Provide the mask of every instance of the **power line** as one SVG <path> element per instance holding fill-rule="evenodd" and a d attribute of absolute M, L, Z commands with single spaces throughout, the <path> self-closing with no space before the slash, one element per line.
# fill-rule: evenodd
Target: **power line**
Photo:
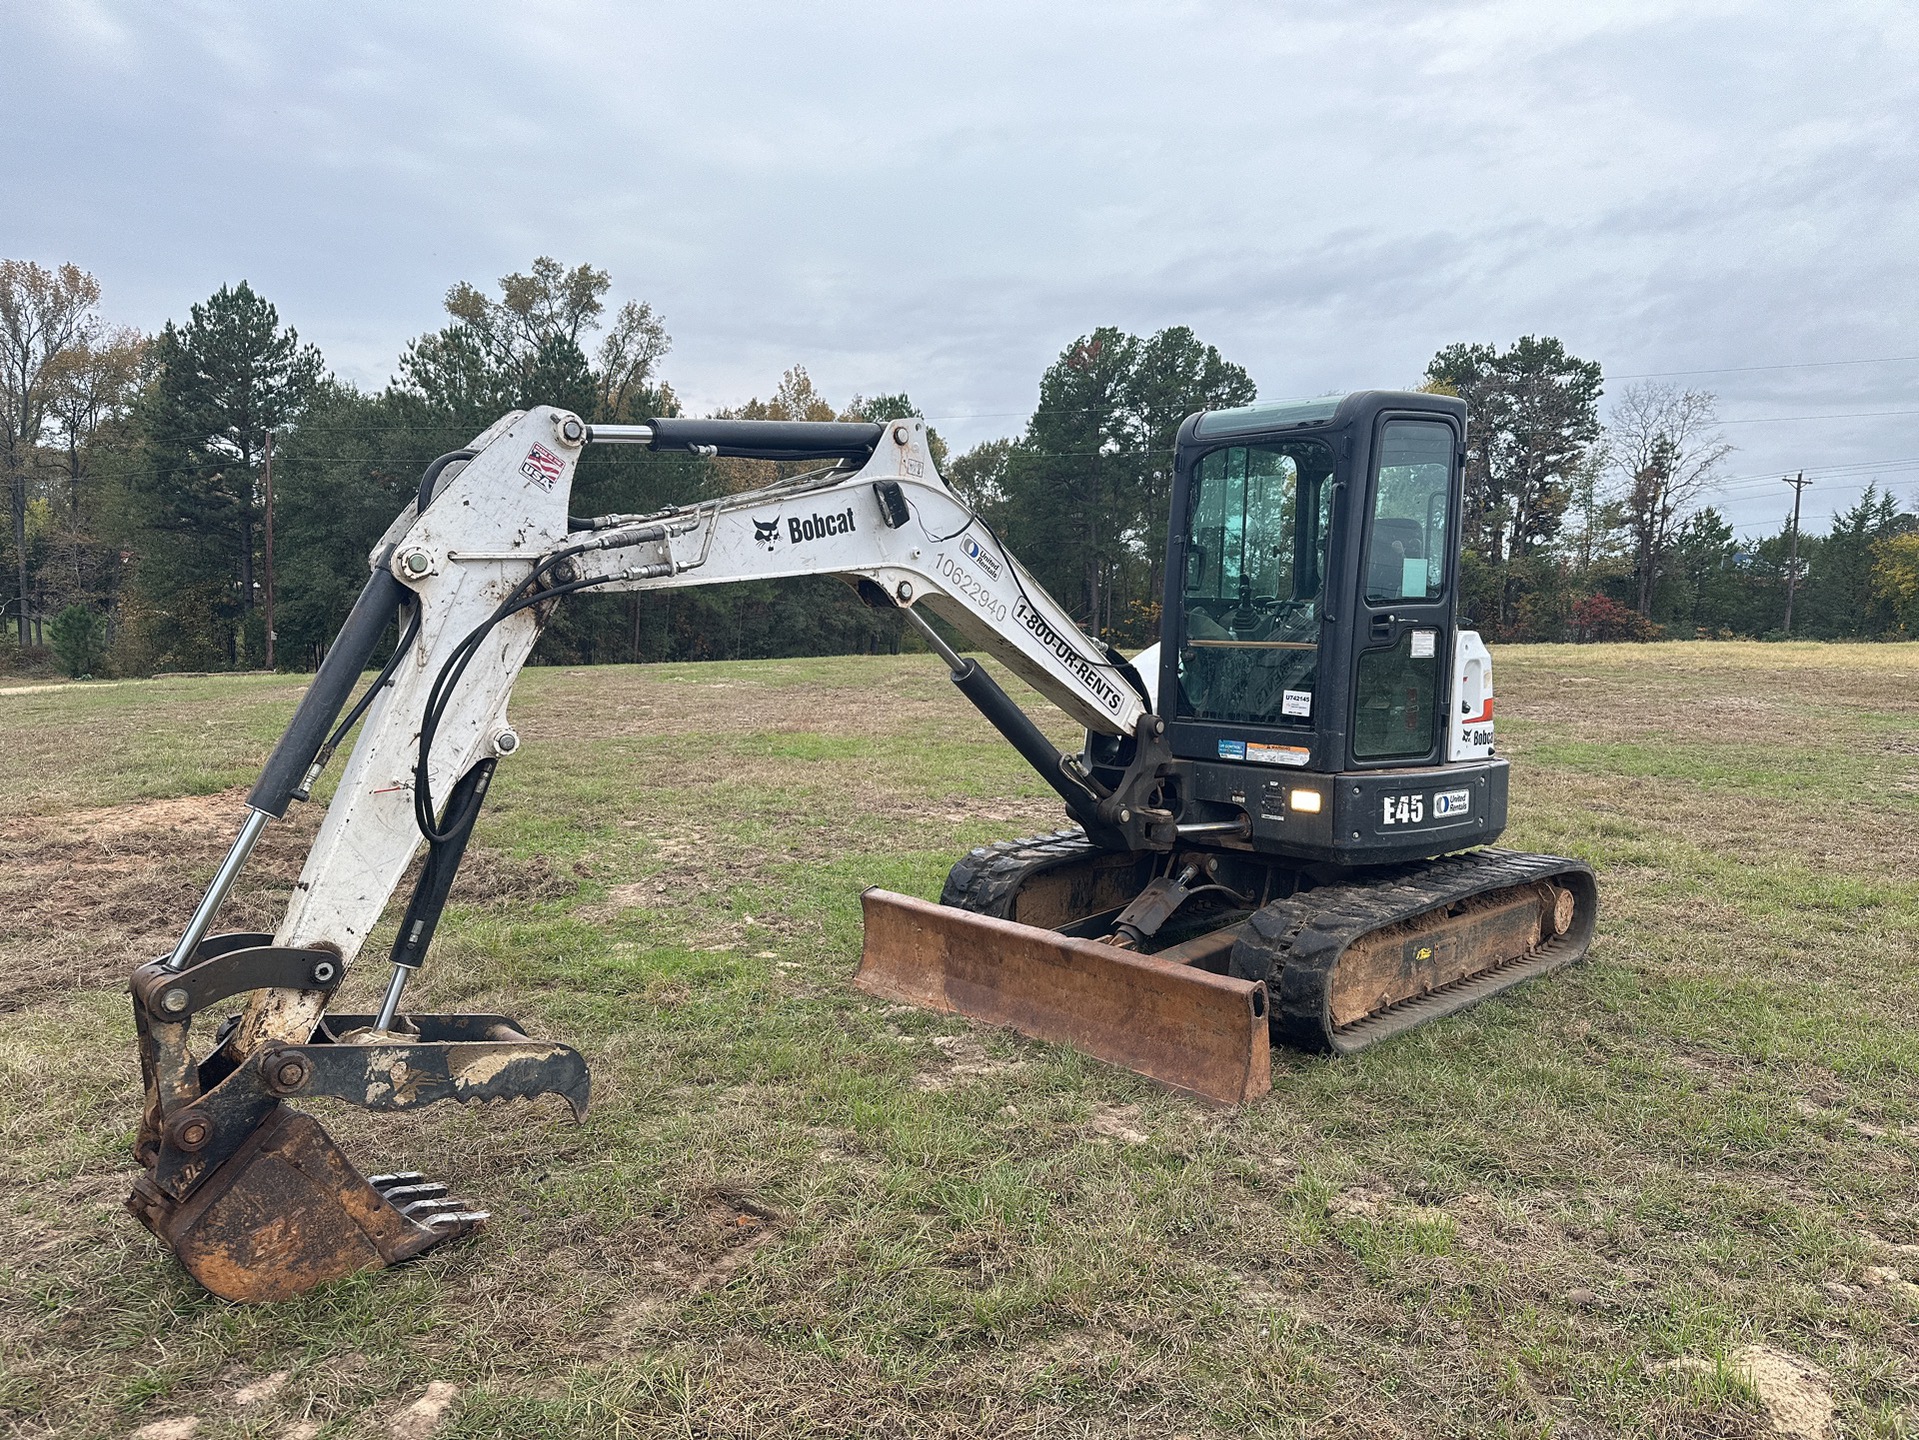
<path fill-rule="evenodd" d="M 1811 415 L 1750 417 L 1741 419 L 1717 420 L 1716 424 L 1727 425 L 1827 420 L 1840 419 L 1892 417 L 1919 415 L 1919 410 L 1897 410 L 1893 411 L 1828 413 Z"/>
<path fill-rule="evenodd" d="M 1735 483 L 1712 483 L 1705 487 L 1716 493 L 1736 497 L 1742 497 L 1768 492 L 1771 484 L 1777 482 L 1776 474 L 1739 481 Z M 1900 474 L 1919 468 L 1919 464 L 1867 466 L 1871 473 L 1862 479 L 1856 479 L 1849 485 L 1838 485 L 1840 489 L 1858 489 L 1877 482 L 1887 474 Z M 1816 467 L 1805 468 L 1829 482 L 1857 472 L 1836 467 Z"/>
<path fill-rule="evenodd" d="M 1625 380 L 1768 371 L 1919 361 L 1919 355 L 1912 356 L 1845 359 L 1811 362 L 1788 362 L 1758 365 L 1638 373 L 1606 376 L 1606 380 Z"/>

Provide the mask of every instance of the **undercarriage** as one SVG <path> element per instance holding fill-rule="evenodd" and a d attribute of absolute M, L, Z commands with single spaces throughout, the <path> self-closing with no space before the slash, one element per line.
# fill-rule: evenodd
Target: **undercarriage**
<path fill-rule="evenodd" d="M 1424 861 L 1360 870 L 1334 870 L 1236 851 L 1182 848 L 1169 854 L 1111 853 L 1071 829 L 975 849 L 952 869 L 937 908 L 876 891 L 867 894 L 868 941 L 858 982 L 869 992 L 960 1011 L 1048 1039 L 1061 1039 L 1207 1098 L 1235 1104 L 1263 1090 L 1270 1063 L 1246 1052 L 1270 1044 L 1344 1055 L 1469 1006 L 1579 959 L 1591 941 L 1598 902 L 1592 871 L 1580 861 L 1490 848 Z M 911 904 L 917 933 L 897 952 L 875 912 Z M 1125 976 L 1128 1002 L 1093 1018 L 1085 992 L 1118 983 Z M 1229 998 L 1229 1021 L 1194 1035 L 1193 1014 L 1219 1008 Z M 1183 1049 L 1127 1037 L 1181 1035 Z M 1062 970 L 1086 972 L 1083 986 L 1060 986 Z M 1143 964 L 1157 976 L 1148 987 L 1136 979 Z"/>

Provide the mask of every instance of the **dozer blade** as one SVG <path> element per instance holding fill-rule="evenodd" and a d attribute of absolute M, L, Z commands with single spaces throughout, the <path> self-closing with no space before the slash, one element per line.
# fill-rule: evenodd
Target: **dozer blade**
<path fill-rule="evenodd" d="M 1268 1092 L 1271 1080 L 1265 984 L 1214 974 L 1119 948 L 877 889 L 864 892 L 865 940 L 856 986 L 876 997 L 1003 1025 L 1035 1038 L 1065 1044 L 1185 1092 L 1219 1103 L 1240 1104 Z"/>

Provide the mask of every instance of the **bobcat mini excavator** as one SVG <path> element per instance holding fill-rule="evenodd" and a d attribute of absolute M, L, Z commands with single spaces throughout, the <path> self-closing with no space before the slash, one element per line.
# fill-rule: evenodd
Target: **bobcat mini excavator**
<path fill-rule="evenodd" d="M 1073 824 L 1048 835 L 976 849 L 953 868 L 939 904 L 868 890 L 859 987 L 882 997 L 980 1018 L 1067 1044 L 1220 1103 L 1247 1101 L 1269 1088 L 1270 1041 L 1348 1053 L 1576 959 L 1588 946 L 1598 902 L 1591 870 L 1573 860 L 1487 848 L 1506 823 L 1508 762 L 1495 757 L 1490 657 L 1455 620 L 1465 405 L 1433 394 L 1366 392 L 1195 414 L 1178 431 L 1161 642 L 1132 660 L 1084 634 L 934 469 L 921 420 L 865 424 L 658 419 L 646 425 L 596 426 L 552 407 L 511 414 L 425 472 L 417 498 L 371 553 L 371 577 L 249 796 L 246 822 L 173 952 L 137 969 L 131 985 L 147 1094 L 131 1208 L 209 1291 L 248 1302 L 286 1297 L 348 1272 L 407 1259 L 487 1218 L 414 1171 L 362 1177 L 297 1101 L 326 1098 L 376 1110 L 556 1094 L 583 1115 L 590 1083 L 582 1056 L 499 1015 L 423 1014 L 405 1007 L 494 771 L 520 748 L 506 702 L 542 626 L 563 596 L 831 573 L 919 627 L 961 691 L 1058 793 Z M 567 498 L 582 449 L 598 443 L 815 464 L 764 488 L 649 514 L 573 518 Z M 277 934 L 211 933 L 211 922 L 264 828 L 309 794 L 336 747 L 363 721 Z M 427 852 L 391 947 L 392 974 L 376 1014 L 337 1014 L 328 1006 L 423 841 Z M 975 660 L 955 652 L 927 611 L 1086 727 L 1082 752 L 1063 755 Z M 389 625 L 399 630 L 391 660 L 356 701 L 352 693 Z M 241 996 L 245 1007 L 196 1048 L 195 1021 Z"/>

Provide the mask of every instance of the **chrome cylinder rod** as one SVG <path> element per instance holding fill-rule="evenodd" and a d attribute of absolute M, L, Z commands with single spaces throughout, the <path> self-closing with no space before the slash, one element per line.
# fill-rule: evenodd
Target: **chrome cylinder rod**
<path fill-rule="evenodd" d="M 1192 838 L 1196 839 L 1212 837 L 1227 838 L 1241 837 L 1250 833 L 1250 822 L 1245 816 L 1238 819 L 1226 821 L 1187 823 L 1178 825 L 1177 832 L 1181 839 Z"/>
<path fill-rule="evenodd" d="M 398 1006 L 412 971 L 409 966 L 395 965 L 393 974 L 384 996 L 373 1027 L 376 1032 L 386 1032 L 390 1030 L 396 1017 Z"/>
<path fill-rule="evenodd" d="M 654 440 L 654 428 L 647 425 L 615 424 L 595 424 L 587 427 L 586 443 L 605 444 L 627 444 L 651 446 Z"/>
<path fill-rule="evenodd" d="M 178 971 L 188 964 L 272 816 L 263 810 L 251 809 L 242 828 L 188 924 L 178 944 L 166 962 L 166 969 Z"/>
<path fill-rule="evenodd" d="M 948 664 L 950 670 L 957 676 L 965 672 L 967 662 L 950 647 L 927 620 L 920 615 L 911 605 L 903 605 L 899 607 L 911 622 L 918 627 L 935 653 Z"/>

